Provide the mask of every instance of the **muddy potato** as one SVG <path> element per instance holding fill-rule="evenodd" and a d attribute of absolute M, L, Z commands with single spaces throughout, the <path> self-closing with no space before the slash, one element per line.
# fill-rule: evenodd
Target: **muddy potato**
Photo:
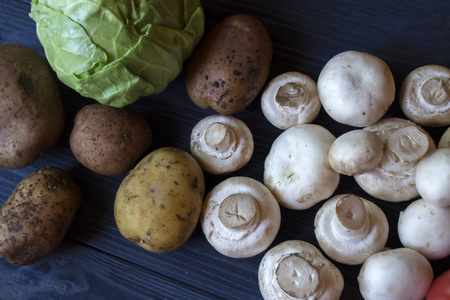
<path fill-rule="evenodd" d="M 33 50 L 17 44 L 1 44 L 0 49 L 0 168 L 15 169 L 23 168 L 31 164 L 42 155 L 53 149 L 59 141 L 64 130 L 65 120 L 63 106 L 57 86 L 44 60 Z"/>
<path fill-rule="evenodd" d="M 152 131 L 147 121 L 142 115 L 128 107 L 122 108 L 117 108 L 97 103 L 84 106 L 76 115 L 72 131 L 70 137 L 70 146 L 73 153 L 77 160 L 83 165 L 94 172 L 105 175 L 118 175 L 130 170 L 136 162 L 150 147 L 152 143 Z"/>
<path fill-rule="evenodd" d="M 116 195 L 114 211 L 116 223 L 120 232 L 124 237 L 151 252 L 164 253 L 175 250 L 183 245 L 189 238 L 195 229 L 199 220 L 205 192 L 205 185 L 204 178 L 201 168 L 192 156 L 184 151 L 169 147 L 165 147 L 156 150 L 145 157 L 121 183 Z"/>
<path fill-rule="evenodd" d="M 225 19 L 214 27 L 202 40 L 194 52 L 190 60 L 186 75 L 186 85 L 189 96 L 196 105 L 203 109 L 211 108 L 222 114 L 234 114 L 246 108 L 256 97 L 265 83 L 269 73 L 273 50 L 272 41 L 263 24 L 253 17 L 246 15 L 234 15 Z"/>
<path fill-rule="evenodd" d="M 80 189 L 70 176 L 62 169 L 55 167 L 45 167 L 30 174 L 19 183 L 10 196 L 0 209 L 0 255 L 11 263 L 19 265 L 29 265 L 35 263 L 44 258 L 60 245 L 67 231 L 71 225 L 80 205 L 81 199 Z"/>

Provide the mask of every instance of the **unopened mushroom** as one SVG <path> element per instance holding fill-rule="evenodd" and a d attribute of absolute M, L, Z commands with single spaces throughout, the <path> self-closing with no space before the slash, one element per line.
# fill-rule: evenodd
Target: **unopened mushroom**
<path fill-rule="evenodd" d="M 417 251 L 407 248 L 397 248 L 376 253 L 369 257 L 363 264 L 358 276 L 359 288 L 362 295 L 365 300 L 423 300 L 433 280 L 433 270 L 428 260 Z"/>
<path fill-rule="evenodd" d="M 298 240 L 289 240 L 277 245 L 268 251 L 261 260 L 258 273 L 260 291 L 264 299 L 268 300 L 277 299 L 296 299 L 335 300 L 339 299 L 343 289 L 344 284 L 343 277 L 338 268 L 322 255 L 319 249 L 309 243 Z"/>
<path fill-rule="evenodd" d="M 383 211 L 376 205 L 372 202 L 352 194 L 338 195 L 328 200 L 319 210 L 316 215 L 314 224 L 315 228 L 315 234 L 320 247 L 331 259 L 344 264 L 354 265 L 363 263 L 370 255 L 383 250 L 387 240 L 389 227 L 387 219 Z"/>
<path fill-rule="evenodd" d="M 399 102 L 402 110 L 409 119 L 420 125 L 434 127 L 450 125 L 450 69 L 439 65 L 427 65 L 418 68 L 409 73 L 405 79 L 402 85 L 399 96 Z"/>
<path fill-rule="evenodd" d="M 424 200 L 440 207 L 450 206 L 450 148 L 440 148 L 435 150 L 421 160 L 418 164 L 416 170 L 415 184 L 419 194 Z"/>
<path fill-rule="evenodd" d="M 411 200 L 419 195 L 415 183 L 416 166 L 421 159 L 428 153 L 436 148 L 435 143 L 427 132 L 413 122 L 404 119 L 396 118 L 386 118 L 364 129 L 375 133 L 380 137 L 384 144 L 384 154 L 377 167 L 368 172 L 353 176 L 362 189 L 372 196 L 376 198 L 392 202 L 397 202 Z"/>
<path fill-rule="evenodd" d="M 441 137 L 438 143 L 438 148 L 450 148 L 450 127 L 448 127 Z"/>
<path fill-rule="evenodd" d="M 376 134 L 370 131 L 358 129 L 344 133 L 333 142 L 329 151 L 329 161 L 332 168 L 338 173 L 350 176 L 367 172 L 375 168 L 383 156 L 383 152 L 384 144 L 380 137 Z"/>
<path fill-rule="evenodd" d="M 193 129 L 191 133 L 190 149 L 193 156 L 198 162 L 204 171 L 214 174 L 227 174 L 241 168 L 247 164 L 253 153 L 254 147 L 253 136 L 247 125 L 242 121 L 234 117 L 226 115 L 210 115 L 199 121 Z"/>
<path fill-rule="evenodd" d="M 331 168 L 328 159 L 328 152 L 335 138 L 327 129 L 319 125 L 313 124 L 301 124 L 292 127 L 281 133 L 275 140 L 272 145 L 269 153 L 265 160 L 264 169 L 264 183 L 275 196 L 279 203 L 285 207 L 292 209 L 301 210 L 309 208 L 320 201 L 330 197 L 336 189 L 340 179 L 340 175 Z"/>
<path fill-rule="evenodd" d="M 317 85 L 310 77 L 302 73 L 296 72 L 287 72 L 276 77 L 267 84 L 263 92 L 261 99 L 261 108 L 264 115 L 271 124 L 281 129 L 286 129 L 295 125 L 309 123 L 313 121 L 319 113 L 321 106 L 317 90 Z"/>
<path fill-rule="evenodd" d="M 218 252 L 226 256 L 236 258 L 243 258 L 255 256 L 268 248 L 275 238 L 280 226 L 281 215 L 279 205 L 274 197 L 271 193 L 263 184 L 256 180 L 248 177 L 230 177 L 217 185 L 210 191 L 205 200 L 201 220 L 202 230 L 208 241 Z"/>
<path fill-rule="evenodd" d="M 450 206 L 446 207 L 438 207 L 422 199 L 418 199 L 413 202 L 403 211 L 400 214 L 398 222 L 398 235 L 401 242 L 404 247 L 412 248 L 431 260 L 441 259 L 450 255 Z"/>
<path fill-rule="evenodd" d="M 340 123 L 357 127 L 363 127 L 371 125 L 380 120 L 387 111 L 394 100 L 395 96 L 395 84 L 393 76 L 387 64 L 379 58 L 373 55 L 367 53 L 356 51 L 345 51 L 334 56 L 326 63 L 319 76 L 317 83 L 319 97 L 323 107 L 330 117 Z"/>

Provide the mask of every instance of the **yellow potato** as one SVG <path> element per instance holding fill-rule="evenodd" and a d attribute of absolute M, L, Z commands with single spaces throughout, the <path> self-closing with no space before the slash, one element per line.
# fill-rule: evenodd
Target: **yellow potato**
<path fill-rule="evenodd" d="M 205 192 L 205 184 L 202 170 L 194 158 L 186 152 L 170 147 L 165 147 L 154 151 L 141 160 L 129 175 L 124 179 L 119 188 L 116 195 L 114 211 L 116 223 L 120 232 L 124 237 L 151 252 L 165 253 L 175 250 L 183 245 L 189 238 L 195 229 L 199 220 Z"/>

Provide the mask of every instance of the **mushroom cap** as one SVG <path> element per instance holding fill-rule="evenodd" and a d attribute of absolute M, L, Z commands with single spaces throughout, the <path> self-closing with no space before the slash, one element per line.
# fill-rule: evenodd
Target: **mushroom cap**
<path fill-rule="evenodd" d="M 243 258 L 255 256 L 268 248 L 275 238 L 280 227 L 281 219 L 280 207 L 274 196 L 271 193 L 263 184 L 256 180 L 248 177 L 242 177 L 241 176 L 228 178 L 217 185 L 210 191 L 205 200 L 201 220 L 202 230 L 208 241 L 218 252 L 226 256 L 236 258 Z"/>
<path fill-rule="evenodd" d="M 450 69 L 443 66 L 435 65 L 427 65 L 418 68 L 409 73 L 402 84 L 399 96 L 400 107 L 409 119 L 420 125 L 434 127 L 450 125 Z"/>
<path fill-rule="evenodd" d="M 376 134 L 370 131 L 357 129 L 345 133 L 338 137 L 331 146 L 329 153 L 329 161 L 332 168 L 338 173 L 350 176 L 367 172 L 375 168 L 382 158 L 384 145 L 380 137 Z"/>
<path fill-rule="evenodd" d="M 438 143 L 438 148 L 450 148 L 450 128 L 449 126 L 441 137 Z"/>
<path fill-rule="evenodd" d="M 365 300 L 423 300 L 433 280 L 433 270 L 428 260 L 422 255 L 416 251 L 408 248 L 397 248 L 376 253 L 369 257 L 362 265 L 358 278 L 360 291 Z"/>
<path fill-rule="evenodd" d="M 241 168 L 247 164 L 251 158 L 254 150 L 254 143 L 252 133 L 246 124 L 242 121 L 232 116 L 216 114 L 208 116 L 199 121 L 194 127 L 191 133 L 190 147 L 192 155 L 199 163 L 203 170 L 212 174 L 228 174 Z"/>
<path fill-rule="evenodd" d="M 428 133 L 415 123 L 408 120 L 397 118 L 386 118 L 364 129 L 375 133 L 380 137 L 384 144 L 384 152 L 383 157 L 377 167 L 368 172 L 355 175 L 354 177 L 359 186 L 370 195 L 376 198 L 387 201 L 394 202 L 407 201 L 419 196 L 415 183 L 416 167 L 421 158 L 436 148 L 434 141 Z"/>
<path fill-rule="evenodd" d="M 301 124 L 292 127 L 281 133 L 275 140 L 272 145 L 269 153 L 265 160 L 264 169 L 264 183 L 274 195 L 280 204 L 290 209 L 295 209 L 300 210 L 309 208 L 318 202 L 331 196 L 338 186 L 340 175 L 332 169 L 328 161 L 328 152 L 335 138 L 327 129 L 319 125 L 313 124 Z"/>
<path fill-rule="evenodd" d="M 357 127 L 363 127 L 371 125 L 380 120 L 387 111 L 394 100 L 395 96 L 395 84 L 393 76 L 387 64 L 379 58 L 373 55 L 367 53 L 356 51 L 345 51 L 334 56 L 326 63 L 319 75 L 317 85 L 320 100 L 325 110 L 331 118 L 340 123 Z"/>
<path fill-rule="evenodd" d="M 425 157 L 421 159 L 417 166 L 416 171 L 415 183 L 419 194 L 424 200 L 438 206 L 450 206 L 450 148 L 441 148 L 435 150 Z"/>
<path fill-rule="evenodd" d="M 345 227 L 338 228 L 340 223 L 336 224 L 337 220 L 337 206 L 341 198 L 347 195 L 337 195 L 327 201 L 319 210 L 316 215 L 314 223 L 315 229 L 315 234 L 320 247 L 331 259 L 344 264 L 354 265 L 363 263 L 370 255 L 383 250 L 387 240 L 389 231 L 389 227 L 387 219 L 383 211 L 376 205 L 372 202 L 359 197 L 366 211 L 365 216 L 367 220 L 364 223 L 363 227 L 352 230 L 355 233 L 351 235 L 340 233 L 340 229 L 352 231 Z M 358 214 L 355 210 L 350 208 L 349 213 L 354 214 Z M 352 215 L 351 218 L 357 218 L 358 216 Z"/>
<path fill-rule="evenodd" d="M 287 72 L 272 79 L 266 86 L 261 97 L 261 108 L 264 115 L 271 124 L 281 129 L 286 129 L 295 125 L 309 123 L 313 121 L 320 112 L 321 104 L 318 94 L 316 83 L 308 76 L 299 72 Z"/>
<path fill-rule="evenodd" d="M 403 246 L 416 250 L 430 260 L 442 259 L 450 255 L 450 206 L 446 207 L 438 207 L 422 199 L 418 199 L 410 204 L 405 210 L 400 213 L 398 224 L 398 232 L 399 238 Z"/>
<path fill-rule="evenodd" d="M 320 300 L 335 300 L 339 299 L 343 289 L 344 284 L 343 277 L 339 269 L 323 256 L 319 249 L 309 243 L 298 240 L 290 240 L 281 243 L 271 249 L 265 254 L 260 263 L 258 274 L 259 285 L 261 293 L 264 299 L 297 299 Z"/>

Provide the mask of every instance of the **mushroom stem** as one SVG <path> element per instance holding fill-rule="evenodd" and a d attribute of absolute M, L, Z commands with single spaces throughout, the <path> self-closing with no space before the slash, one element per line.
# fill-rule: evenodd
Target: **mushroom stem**
<path fill-rule="evenodd" d="M 276 95 L 276 102 L 281 112 L 288 114 L 294 115 L 299 113 L 309 101 L 308 96 L 308 91 L 304 84 L 293 82 L 288 82 L 279 88 Z"/>
<path fill-rule="evenodd" d="M 211 156 L 216 156 L 222 158 L 226 158 L 232 155 L 233 151 L 235 150 L 236 138 L 234 132 L 229 127 L 224 124 L 220 122 L 214 122 L 205 129 L 204 140 L 204 144 L 206 147 L 206 153 Z"/>
<path fill-rule="evenodd" d="M 434 77 L 429 79 L 422 85 L 421 90 L 421 94 L 424 100 L 425 100 L 424 105 L 429 105 L 432 107 L 436 106 L 445 105 L 450 101 L 450 78 L 442 77 Z"/>
<path fill-rule="evenodd" d="M 368 214 L 365 206 L 362 200 L 358 197 L 352 194 L 348 194 L 341 197 L 338 201 L 336 205 L 336 215 L 332 219 L 332 228 L 337 234 L 343 238 L 349 239 L 354 238 L 363 234 L 367 231 L 368 227 Z"/>
<path fill-rule="evenodd" d="M 276 270 L 276 277 L 278 284 L 284 293 L 288 294 L 291 297 L 298 299 L 303 299 L 315 294 L 321 290 L 323 284 L 320 278 L 320 272 L 306 260 L 299 255 L 295 254 L 291 254 L 281 259 Z"/>
<path fill-rule="evenodd" d="M 257 223 L 259 219 L 259 208 L 257 202 L 253 196 L 245 194 L 232 194 L 225 198 L 221 203 L 219 207 L 218 213 L 218 217 L 221 223 L 227 228 L 231 230 L 246 230 L 250 227 Z"/>

